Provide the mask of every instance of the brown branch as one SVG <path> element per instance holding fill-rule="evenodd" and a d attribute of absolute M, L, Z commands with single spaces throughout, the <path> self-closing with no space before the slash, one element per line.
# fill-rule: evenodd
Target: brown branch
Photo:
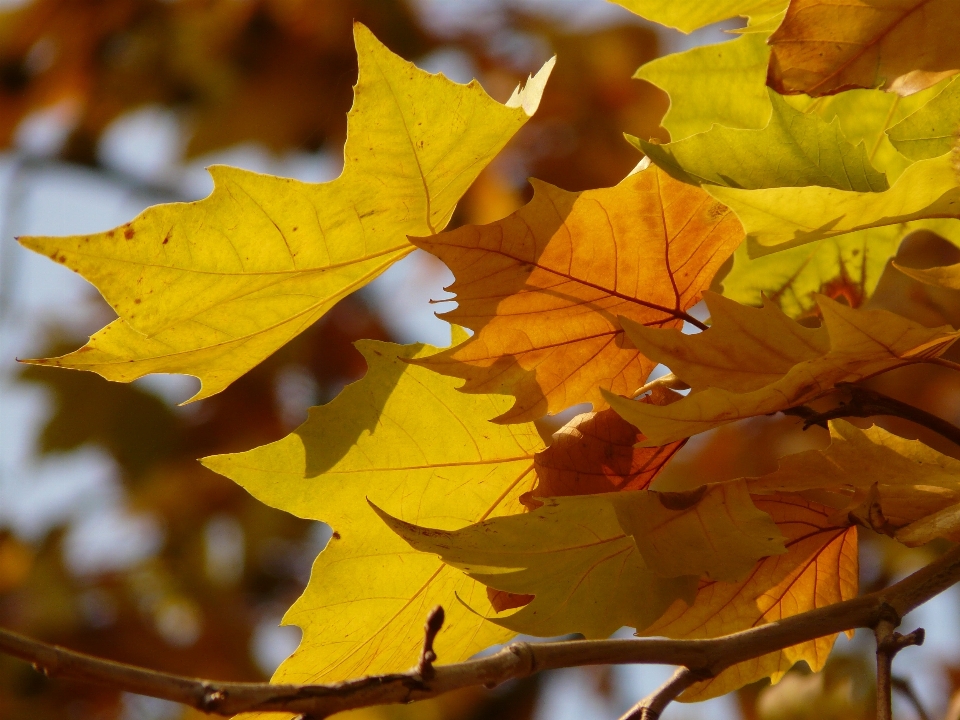
<path fill-rule="evenodd" d="M 955 444 L 960 445 L 960 428 L 933 414 L 870 389 L 846 383 L 838 383 L 836 388 L 844 390 L 849 394 L 849 399 L 832 409 L 818 413 L 805 406 L 791 408 L 784 413 L 800 416 L 804 421 L 804 430 L 813 425 L 826 426 L 826 422 L 831 419 L 850 417 L 867 418 L 877 416 L 893 416 L 902 418 L 927 428 L 935 432 Z"/>
<path fill-rule="evenodd" d="M 435 676 L 427 681 L 416 671 L 367 677 L 326 685 L 274 685 L 266 683 L 236 683 L 191 679 L 92 657 L 30 639 L 5 630 L 0 630 L 0 651 L 33 663 L 49 675 L 108 684 L 117 689 L 183 703 L 208 713 L 231 715 L 246 711 L 285 711 L 320 718 L 349 709 L 426 699 L 465 687 L 497 684 L 545 670 L 600 664 L 667 664 L 687 667 L 699 677 L 711 677 L 734 664 L 817 638 L 856 628 L 875 628 L 884 619 L 896 625 L 905 614 L 960 581 L 960 545 L 903 580 L 883 590 L 719 638 L 698 640 L 642 639 L 585 640 L 534 644 L 519 641 L 490 656 L 434 667 Z"/>
<path fill-rule="evenodd" d="M 435 672 L 433 665 L 437 658 L 433 645 L 434 641 L 442 626 L 445 618 L 444 609 L 438 604 L 429 612 L 424 628 L 424 641 L 419 661 L 416 669 L 421 678 L 426 681 L 433 679 Z"/>
<path fill-rule="evenodd" d="M 922 628 L 905 635 L 893 631 L 898 623 L 883 618 L 874 628 L 877 644 L 876 656 L 877 660 L 877 720 L 893 720 L 892 711 L 892 662 L 897 653 L 906 647 L 923 644 L 925 632 Z"/>
<path fill-rule="evenodd" d="M 620 718 L 620 720 L 657 720 L 670 702 L 674 701 L 685 690 L 697 682 L 706 678 L 685 667 L 680 667 L 663 685 L 639 702 Z"/>

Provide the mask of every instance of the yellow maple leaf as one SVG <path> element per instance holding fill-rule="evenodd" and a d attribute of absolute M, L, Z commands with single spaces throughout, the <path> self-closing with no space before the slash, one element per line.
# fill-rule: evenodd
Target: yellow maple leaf
<path fill-rule="evenodd" d="M 902 365 L 923 361 L 943 353 L 960 335 L 950 327 L 928 328 L 887 311 L 853 309 L 822 296 L 816 298 L 823 317 L 823 326 L 814 330 L 801 327 L 770 304 L 761 309 L 743 306 L 709 292 L 705 297 L 716 326 L 698 335 L 685 335 L 675 330 L 658 330 L 634 325 L 629 328 L 630 339 L 647 356 L 670 367 L 673 372 L 694 389 L 686 398 L 663 407 L 637 402 L 605 391 L 606 400 L 627 420 L 643 431 L 648 447 L 674 441 L 746 417 L 769 414 L 800 405 L 831 391 L 840 382 L 855 382 Z"/>
<path fill-rule="evenodd" d="M 20 238 L 20 243 L 71 268 L 95 284 L 120 317 L 98 333 L 82 349 L 59 358 L 31 362 L 94 371 L 108 379 L 127 382 L 149 373 L 181 373 L 197 376 L 203 385 L 193 400 L 215 394 L 316 321 L 340 299 L 373 279 L 413 249 L 405 235 L 435 232 L 447 224 L 458 200 L 483 168 L 536 110 L 552 61 L 504 106 L 491 99 L 475 81 L 465 86 L 422 71 L 390 52 L 363 25 L 354 25 L 360 70 L 350 113 L 343 174 L 329 183 L 312 184 L 225 167 L 210 168 L 216 188 L 205 200 L 151 207 L 130 223 L 105 233 L 61 238 L 41 237 Z"/>
<path fill-rule="evenodd" d="M 465 227 L 430 238 L 411 238 L 415 244 L 444 260 L 454 273 L 458 307 L 443 317 L 477 332 L 466 342 L 422 361 L 435 371 L 466 379 L 463 391 L 512 394 L 517 400 L 497 422 L 524 422 L 587 400 L 599 409 L 606 405 L 599 389 L 628 393 L 643 383 L 655 364 L 626 342 L 617 315 L 654 327 L 680 327 L 719 267 L 743 238 L 741 227 L 724 206 L 712 201 L 702 189 L 678 182 L 653 165 L 629 176 L 616 187 L 573 193 L 534 180 L 534 200 L 509 217 L 489 225 Z"/>
<path fill-rule="evenodd" d="M 834 510 L 789 493 L 771 496 L 753 496 L 757 508 L 771 516 L 785 537 L 786 553 L 765 558 L 741 582 L 702 581 L 693 604 L 678 601 L 655 623 L 644 630 L 643 635 L 690 639 L 714 637 L 743 630 L 855 597 L 858 589 L 857 530 L 846 523 L 836 524 L 830 520 Z M 734 665 L 713 678 L 692 686 L 680 699 L 691 703 L 721 695 L 766 677 L 776 683 L 794 663 L 804 660 L 815 673 L 823 668 L 837 635 L 830 635 Z"/>
<path fill-rule="evenodd" d="M 633 537 L 646 563 L 661 577 L 689 575 L 730 582 L 742 580 L 761 558 L 784 553 L 783 537 L 768 514 L 757 509 L 750 497 L 746 481 L 741 480 L 708 486 L 685 492 L 630 492 L 609 496 L 616 509 L 623 530 Z"/>
<path fill-rule="evenodd" d="M 301 517 L 326 521 L 335 531 L 333 538 L 315 563 L 307 589 L 285 615 L 284 622 L 299 625 L 304 633 L 299 649 L 275 672 L 274 682 L 299 683 L 329 682 L 374 673 L 400 671 L 416 664 L 422 642 L 422 624 L 427 612 L 438 603 L 446 609 L 446 621 L 435 645 L 442 662 L 456 662 L 509 637 L 510 633 L 466 609 L 457 597 L 475 608 L 491 608 L 484 587 L 428 554 L 415 552 L 379 520 L 367 503 L 368 498 L 407 520 L 453 529 L 491 517 L 524 511 L 517 498 L 533 486 L 533 455 L 544 447 L 533 424 L 499 426 L 487 422 L 508 404 L 505 397 L 466 395 L 457 391 L 457 382 L 407 362 L 435 351 L 431 348 L 364 341 L 357 343 L 370 368 L 364 378 L 348 387 L 328 405 L 312 409 L 307 423 L 280 441 L 243 453 L 205 458 L 204 465 L 234 480 L 261 501 Z"/>
<path fill-rule="evenodd" d="M 533 595 L 534 599 L 513 614 L 491 618 L 494 623 L 515 631 L 545 637 L 579 632 L 589 638 L 605 638 L 621 627 L 645 627 L 662 614 L 678 596 L 690 600 L 698 582 L 695 575 L 659 577 L 645 562 L 632 537 L 621 526 L 612 498 L 619 496 L 618 492 L 598 495 L 544 498 L 541 507 L 530 513 L 496 518 L 454 531 L 445 531 L 405 522 L 377 510 L 387 525 L 418 551 L 440 555 L 443 561 L 490 587 L 515 594 Z"/>
<path fill-rule="evenodd" d="M 771 87 L 784 94 L 802 93 L 815 97 L 830 95 L 853 88 L 880 88 L 903 95 L 918 92 L 960 71 L 960 46 L 955 42 L 960 30 L 960 19 L 955 0 L 895 0 L 879 3 L 869 0 L 855 0 L 839 3 L 823 0 L 791 0 L 783 21 L 768 40 L 772 48 L 768 81 Z"/>

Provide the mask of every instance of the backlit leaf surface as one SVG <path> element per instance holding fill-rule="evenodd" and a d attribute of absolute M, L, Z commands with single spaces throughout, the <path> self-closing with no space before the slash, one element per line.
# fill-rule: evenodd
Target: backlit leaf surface
<path fill-rule="evenodd" d="M 845 140 L 837 117 L 828 123 L 815 114 L 806 114 L 793 108 L 774 92 L 768 91 L 772 112 L 769 123 L 762 130 L 742 129 L 715 126 L 706 132 L 664 145 L 659 145 L 636 138 L 627 137 L 655 163 L 679 180 L 696 184 L 705 183 L 750 189 L 815 185 L 862 192 L 875 192 L 888 189 L 887 178 L 870 164 L 864 144 L 854 145 Z"/>
<path fill-rule="evenodd" d="M 203 386 L 193 400 L 215 394 L 313 323 L 342 297 L 361 287 L 413 249 L 405 235 L 435 232 L 446 225 L 459 199 L 479 173 L 535 110 L 552 62 L 505 106 L 493 101 L 476 82 L 464 86 L 420 70 L 387 50 L 359 23 L 355 31 L 360 67 L 353 108 L 350 112 L 343 174 L 329 183 L 312 184 L 225 167 L 211 168 L 215 189 L 209 197 L 197 202 L 155 206 L 120 228 L 88 236 L 20 238 L 22 244 L 73 269 L 95 284 L 120 317 L 74 353 L 39 363 L 94 371 L 111 380 L 128 382 L 149 373 L 182 373 L 199 377 Z"/>
<path fill-rule="evenodd" d="M 780 13 L 787 5 L 786 0 L 715 0 L 706 3 L 699 0 L 612 0 L 618 4 L 646 19 L 687 33 L 713 23 L 739 16 L 758 16 L 765 17 Z"/>
<path fill-rule="evenodd" d="M 813 609 L 856 597 L 858 584 L 857 529 L 831 521 L 833 509 L 803 499 L 796 495 L 754 496 L 757 508 L 771 516 L 786 539 L 787 552 L 761 560 L 744 580 L 734 583 L 703 581 L 691 606 L 679 600 L 655 623 L 644 631 L 643 635 L 693 639 L 714 637 L 758 626 Z M 714 678 L 694 685 L 681 696 L 681 700 L 696 702 L 721 695 L 766 677 L 776 683 L 794 663 L 804 660 L 815 671 L 821 670 L 837 636 L 832 635 L 789 648 L 732 666 Z"/>
<path fill-rule="evenodd" d="M 600 409 L 605 405 L 600 388 L 628 394 L 643 384 L 655 364 L 626 342 L 617 315 L 651 327 L 681 327 L 686 311 L 698 301 L 702 290 L 742 238 L 742 229 L 726 208 L 712 200 L 702 189 L 678 182 L 653 165 L 611 188 L 572 193 L 536 181 L 534 200 L 509 217 L 489 225 L 465 227 L 433 237 L 412 239 L 414 243 L 441 258 L 455 274 L 454 292 L 459 306 L 442 317 L 476 332 L 468 341 L 421 362 L 435 371 L 466 379 L 463 391 L 511 394 L 517 401 L 497 422 L 525 422 L 588 400 Z"/>
<path fill-rule="evenodd" d="M 205 458 L 204 464 L 238 483 L 263 502 L 305 518 L 325 521 L 336 533 L 315 563 L 307 590 L 285 615 L 285 622 L 303 628 L 301 647 L 279 667 L 273 681 L 295 683 L 329 682 L 372 673 L 400 671 L 416 663 L 422 641 L 422 625 L 427 612 L 438 603 L 444 607 L 447 619 L 437 641 L 439 655 L 452 663 L 507 638 L 509 633 L 467 610 L 457 597 L 475 608 L 490 608 L 485 588 L 431 555 L 414 552 L 377 517 L 366 499 L 409 521 L 452 530 L 490 517 L 524 511 L 517 498 L 533 485 L 533 456 L 544 447 L 533 424 L 495 425 L 488 420 L 504 411 L 508 403 L 503 397 L 464 394 L 456 390 L 457 382 L 407 362 L 435 351 L 429 348 L 365 341 L 357 344 L 369 364 L 367 376 L 348 387 L 329 404 L 312 409 L 307 422 L 283 440 L 243 453 Z"/>
<path fill-rule="evenodd" d="M 905 156 L 913 160 L 926 159 L 939 156 L 948 152 L 957 144 L 960 131 L 960 78 L 954 78 L 937 96 L 890 128 L 886 134 L 892 144 Z"/>
<path fill-rule="evenodd" d="M 800 244 L 859 230 L 931 218 L 960 218 L 960 179 L 950 154 L 909 165 L 888 191 L 875 193 L 864 193 L 820 187 L 776 188 L 752 190 L 707 185 L 707 191 L 735 211 L 748 235 L 762 245 L 776 245 L 789 242 Z"/>
<path fill-rule="evenodd" d="M 578 632 L 589 638 L 605 638 L 621 627 L 645 627 L 658 618 L 677 597 L 691 598 L 697 584 L 695 576 L 660 578 L 646 565 L 632 538 L 621 527 L 610 494 L 542 499 L 543 506 L 528 514 L 492 519 L 457 531 L 444 531 L 403 522 L 381 512 L 384 521 L 418 551 L 439 554 L 444 561 L 459 568 L 473 578 L 501 591 L 534 595 L 534 600 L 510 616 L 493 618 L 495 623 L 516 631 L 546 637 Z"/>
<path fill-rule="evenodd" d="M 698 335 L 686 336 L 674 330 L 657 331 L 637 326 L 629 328 L 631 339 L 644 353 L 669 367 L 694 390 L 682 400 L 662 408 L 607 393 L 612 407 L 647 436 L 646 444 L 655 445 L 677 440 L 746 417 L 770 414 L 808 402 L 831 390 L 837 383 L 857 381 L 883 371 L 944 353 L 960 334 L 948 327 L 928 328 L 884 310 L 856 310 L 821 296 L 818 300 L 824 326 L 811 330 L 791 321 L 772 306 L 758 309 L 738 305 L 711 293 L 706 299 L 716 326 Z"/>
<path fill-rule="evenodd" d="M 927 88 L 945 77 L 960 71 L 960 48 L 955 40 L 960 33 L 960 14 L 954 0 L 851 0 L 840 3 L 830 0 L 791 0 L 784 20 L 770 38 L 771 52 L 769 79 L 770 86 L 784 94 L 804 93 L 814 97 L 833 94 L 853 88 L 880 88 L 905 96 Z"/>

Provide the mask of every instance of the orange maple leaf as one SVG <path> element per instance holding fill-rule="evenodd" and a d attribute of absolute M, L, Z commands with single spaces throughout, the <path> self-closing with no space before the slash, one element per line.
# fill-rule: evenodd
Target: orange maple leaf
<path fill-rule="evenodd" d="M 646 489 L 678 450 L 685 444 L 686 439 L 653 448 L 636 447 L 646 439 L 636 428 L 624 420 L 611 408 L 599 412 L 579 414 L 554 434 L 552 444 L 546 449 L 536 454 L 534 464 L 538 480 L 537 485 L 519 499 L 531 510 L 543 505 L 537 498 L 589 494 Z M 659 405 L 666 405 L 682 397 L 669 389 L 657 387 L 643 402 Z"/>
<path fill-rule="evenodd" d="M 768 85 L 782 94 L 805 94 L 815 97 L 834 94 L 854 88 L 880 88 L 906 96 L 932 86 L 942 79 L 960 71 L 960 45 L 955 41 L 960 32 L 960 13 L 955 0 L 895 0 L 879 3 L 874 0 L 853 0 L 840 4 L 823 0 L 792 0 L 783 21 L 768 41 L 772 48 L 768 74 Z"/>
<path fill-rule="evenodd" d="M 690 606 L 677 600 L 660 619 L 643 631 L 642 635 L 678 638 L 709 638 L 743 630 L 855 597 L 858 590 L 857 530 L 845 523 L 838 525 L 834 519 L 835 509 L 806 500 L 795 494 L 753 495 L 757 508 L 770 514 L 786 539 L 787 553 L 763 558 L 742 582 L 701 581 L 694 603 Z M 830 635 L 734 665 L 713 678 L 694 685 L 681 699 L 694 702 L 718 696 L 768 676 L 776 683 L 794 663 L 804 660 L 814 672 L 822 669 L 837 636 Z"/>
<path fill-rule="evenodd" d="M 732 213 L 699 188 L 681 183 L 653 166 L 627 177 L 616 187 L 573 193 L 533 180 L 534 196 L 530 203 L 501 221 L 481 226 L 468 226 L 427 238 L 410 238 L 414 244 L 441 258 L 454 271 L 458 307 L 442 316 L 475 331 L 475 335 L 460 345 L 419 362 L 441 373 L 466 379 L 463 391 L 514 395 L 515 405 L 495 421 L 505 423 L 528 421 L 588 400 L 597 408 L 607 407 L 599 389 L 629 394 L 642 384 L 656 364 L 638 352 L 625 337 L 616 317 L 624 316 L 639 324 L 661 328 L 680 327 L 685 320 L 700 324 L 687 314 L 721 265 L 743 238 L 742 226 Z"/>

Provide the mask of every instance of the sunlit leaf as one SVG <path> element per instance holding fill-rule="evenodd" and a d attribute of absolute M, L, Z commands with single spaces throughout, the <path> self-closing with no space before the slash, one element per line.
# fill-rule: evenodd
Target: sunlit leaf
<path fill-rule="evenodd" d="M 677 597 L 690 599 L 697 583 L 696 576 L 661 578 L 647 567 L 633 540 L 621 527 L 610 495 L 544 498 L 542 507 L 530 513 L 489 520 L 457 531 L 445 531 L 406 523 L 381 512 L 383 520 L 418 551 L 438 554 L 448 564 L 462 569 L 469 576 L 498 590 L 535 595 L 534 600 L 510 616 L 492 618 L 495 623 L 519 632 L 546 637 L 579 631 L 589 638 L 605 638 L 621 627 L 645 627 L 658 618 Z"/>
<path fill-rule="evenodd" d="M 948 152 L 957 144 L 960 133 L 960 78 L 954 78 L 937 96 L 887 130 L 886 135 L 899 152 L 913 160 L 926 159 L 939 156 Z"/>
<path fill-rule="evenodd" d="M 738 583 L 703 581 L 692 605 L 678 601 L 655 623 L 644 631 L 644 635 L 691 639 L 714 637 L 762 625 L 809 610 L 856 597 L 858 584 L 857 530 L 831 521 L 832 509 L 789 494 L 753 497 L 757 508 L 771 516 L 786 539 L 787 553 L 761 560 L 749 577 Z M 721 695 L 766 677 L 776 683 L 794 663 L 804 660 L 815 672 L 822 668 L 837 636 L 831 635 L 735 665 L 711 679 L 695 685 L 681 696 L 681 700 L 694 702 Z"/>
<path fill-rule="evenodd" d="M 416 663 L 422 641 L 422 624 L 427 611 L 438 603 L 445 608 L 447 618 L 436 644 L 446 663 L 462 659 L 508 637 L 508 633 L 466 609 L 458 597 L 472 607 L 491 609 L 485 588 L 430 555 L 415 552 L 383 524 L 367 503 L 368 498 L 409 521 L 453 529 L 499 515 L 524 511 L 517 498 L 534 484 L 533 456 L 544 447 L 533 424 L 499 426 L 487 422 L 510 404 L 502 397 L 463 394 L 456 389 L 457 382 L 407 362 L 435 351 L 427 348 L 363 341 L 358 346 L 370 366 L 365 378 L 349 386 L 328 405 L 312 409 L 308 421 L 285 439 L 244 453 L 206 458 L 203 464 L 237 482 L 263 502 L 301 517 L 325 521 L 336 533 L 316 562 L 306 591 L 285 615 L 285 621 L 304 629 L 300 648 L 282 664 L 273 679 L 278 682 L 311 683 L 402 670 Z"/>
<path fill-rule="evenodd" d="M 785 314 L 794 318 L 813 313 L 816 309 L 815 295 L 820 294 L 844 302 L 854 308 L 862 306 L 873 294 L 885 269 L 906 236 L 918 230 L 929 230 L 960 244 L 960 222 L 953 220 L 926 220 L 863 230 L 754 257 L 750 256 L 750 246 L 746 243 L 736 250 L 732 270 L 723 278 L 723 295 L 742 304 L 760 306 L 763 295 L 778 305 Z"/>
<path fill-rule="evenodd" d="M 875 193 L 864 193 L 820 187 L 778 188 L 752 190 L 707 186 L 707 191 L 732 209 L 740 219 L 748 235 L 762 245 L 771 246 L 790 242 L 800 244 L 859 230 L 931 218 L 960 218 L 960 177 L 949 154 L 940 157 L 917 162 L 906 169 L 888 191 Z"/>
<path fill-rule="evenodd" d="M 39 237 L 21 238 L 22 244 L 75 270 L 95 284 L 120 317 L 75 353 L 39 363 L 94 371 L 111 380 L 130 381 L 149 373 L 184 373 L 200 378 L 202 385 L 194 400 L 220 391 L 314 322 L 341 298 L 364 285 L 413 249 L 405 235 L 435 232 L 447 224 L 458 200 L 481 170 L 535 111 L 552 62 L 505 106 L 495 102 L 475 82 L 465 86 L 421 71 L 389 51 L 358 23 L 356 37 L 360 66 L 342 176 L 328 183 L 312 184 L 225 167 L 211 168 L 216 188 L 208 198 L 195 203 L 163 205 L 148 209 L 132 222 L 104 233 L 63 238 Z"/>
<path fill-rule="evenodd" d="M 672 371 L 694 389 L 686 398 L 663 408 L 606 393 L 607 399 L 618 413 L 645 433 L 647 445 L 657 445 L 687 437 L 723 424 L 758 415 L 765 415 L 798 406 L 831 391 L 839 382 L 854 382 L 902 365 L 919 362 L 943 353 L 960 335 L 950 327 L 928 328 L 884 310 L 856 310 L 821 296 L 817 298 L 824 325 L 816 329 L 802 328 L 770 305 L 761 309 L 745 307 L 711 293 L 705 295 L 715 326 L 693 337 L 674 330 L 658 330 L 632 325 L 627 330 L 632 341 L 643 353 L 670 367 Z"/>
<path fill-rule="evenodd" d="M 881 3 L 870 0 L 857 0 L 841 3 L 825 0 L 791 0 L 785 18 L 769 40 L 772 49 L 769 78 L 770 86 L 782 93 L 803 93 L 814 97 L 833 94 L 853 88 L 880 88 L 905 96 L 933 85 L 945 77 L 960 71 L 960 46 L 954 41 L 960 32 L 960 17 L 954 0 L 891 0 Z"/>
<path fill-rule="evenodd" d="M 648 20 L 688 33 L 710 24 L 739 16 L 747 16 L 764 18 L 777 15 L 783 11 L 787 4 L 787 0 L 715 0 L 706 3 L 699 0 L 611 0 L 634 13 Z"/>
<path fill-rule="evenodd" d="M 476 332 L 468 341 L 421 362 L 438 372 L 466 379 L 463 391 L 511 394 L 517 401 L 497 422 L 529 421 L 585 401 L 604 407 L 601 388 L 627 394 L 643 384 L 655 364 L 626 342 L 617 315 L 654 327 L 680 327 L 715 271 L 742 239 L 742 229 L 728 211 L 699 188 L 677 182 L 654 166 L 625 178 L 617 187 L 573 193 L 536 181 L 533 201 L 506 219 L 487 225 L 465 227 L 430 238 L 413 238 L 413 242 L 444 260 L 457 278 L 451 287 L 459 306 L 442 317 Z"/>
<path fill-rule="evenodd" d="M 862 192 L 876 192 L 888 189 L 887 179 L 870 164 L 864 144 L 853 145 L 845 140 L 837 117 L 828 123 L 815 114 L 806 114 L 791 107 L 776 93 L 768 91 L 772 112 L 769 123 L 761 130 L 739 129 L 716 126 L 705 132 L 663 146 L 628 136 L 629 140 L 650 157 L 652 161 L 679 180 L 695 184 L 706 183 L 749 189 L 815 185 Z"/>

